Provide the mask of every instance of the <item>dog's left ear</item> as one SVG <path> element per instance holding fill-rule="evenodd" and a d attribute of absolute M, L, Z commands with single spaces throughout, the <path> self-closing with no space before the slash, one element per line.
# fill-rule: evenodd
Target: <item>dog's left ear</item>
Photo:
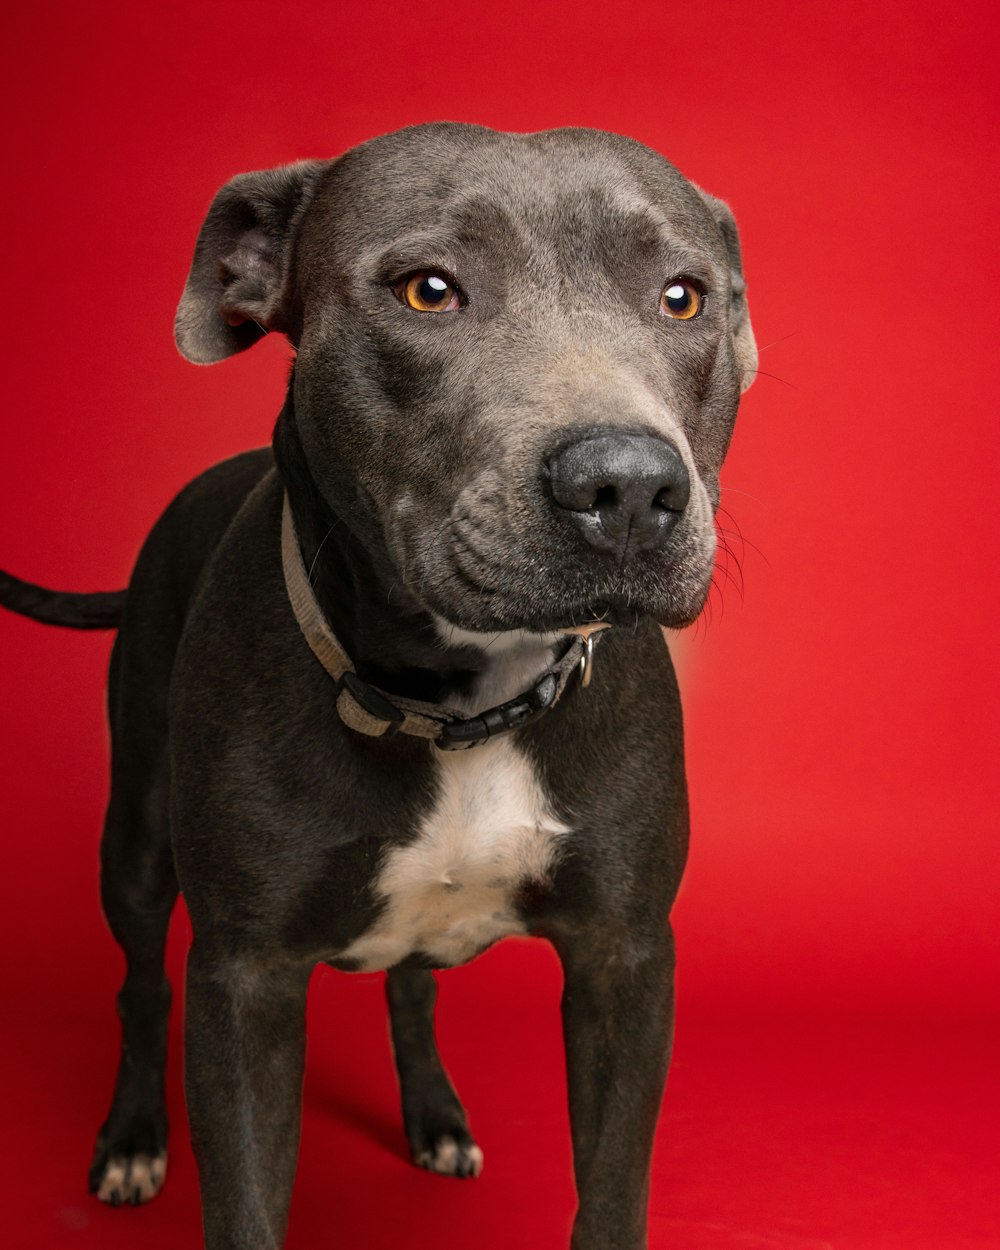
<path fill-rule="evenodd" d="M 175 319 L 175 338 L 181 354 L 194 363 L 214 363 L 245 349 L 271 330 L 287 331 L 288 278 L 295 235 L 302 215 L 311 198 L 324 161 L 305 161 L 295 164 L 237 176 L 218 191 L 199 234 L 191 268 Z"/>
<path fill-rule="evenodd" d="M 743 274 L 739 236 L 734 216 L 726 203 L 698 188 L 702 197 L 721 232 L 727 250 L 731 272 L 732 300 L 730 315 L 736 361 L 741 373 L 741 391 L 745 391 L 755 378 L 758 361 L 758 354 L 749 316 L 746 298 L 746 282 Z"/>

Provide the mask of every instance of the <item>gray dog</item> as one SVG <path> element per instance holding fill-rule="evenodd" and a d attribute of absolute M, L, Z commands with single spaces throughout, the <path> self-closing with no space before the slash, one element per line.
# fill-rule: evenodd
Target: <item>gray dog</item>
<path fill-rule="evenodd" d="M 91 1168 L 91 1187 L 108 1203 L 147 1201 L 162 1185 L 167 1157 L 162 1075 L 170 991 L 163 972 L 164 935 L 180 887 L 195 930 L 187 971 L 187 1090 L 209 1250 L 277 1250 L 283 1239 L 298 1150 L 307 980 L 318 961 L 349 971 L 384 969 L 405 1126 L 416 1164 L 456 1176 L 476 1176 L 483 1157 L 435 1048 L 433 969 L 459 965 L 509 933 L 544 935 L 564 967 L 563 1014 L 578 1203 L 571 1250 L 641 1250 L 645 1242 L 650 1153 L 672 1040 L 674 959 L 669 913 L 686 858 L 687 814 L 678 690 L 658 625 L 685 626 L 700 613 L 712 577 L 719 470 L 756 360 L 734 221 L 726 205 L 698 190 L 659 155 L 628 139 L 580 129 L 517 135 L 442 123 L 382 136 L 337 158 L 238 176 L 218 193 L 202 229 L 176 321 L 179 350 L 195 363 L 217 362 L 280 330 L 297 354 L 271 449 L 243 454 L 206 472 L 177 496 L 145 542 L 127 593 L 64 595 L 0 575 L 0 603 L 53 624 L 119 629 L 111 664 L 112 788 L 102 850 L 104 910 L 128 962 L 119 1004 L 124 1039 L 117 1085 Z"/>

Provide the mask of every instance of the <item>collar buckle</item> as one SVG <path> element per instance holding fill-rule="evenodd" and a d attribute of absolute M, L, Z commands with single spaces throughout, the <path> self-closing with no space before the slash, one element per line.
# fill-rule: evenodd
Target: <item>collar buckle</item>
<path fill-rule="evenodd" d="M 555 701 L 558 685 L 555 673 L 548 672 L 525 694 L 467 719 L 454 719 L 443 724 L 440 736 L 434 740 L 440 750 L 460 750 L 480 745 L 491 738 L 530 724 L 544 714 Z"/>

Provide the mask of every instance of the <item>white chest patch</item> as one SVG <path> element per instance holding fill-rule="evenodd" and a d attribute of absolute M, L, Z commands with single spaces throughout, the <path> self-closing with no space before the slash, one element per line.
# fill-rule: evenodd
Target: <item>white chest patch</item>
<path fill-rule="evenodd" d="M 393 849 L 386 857 L 375 890 L 387 903 L 375 926 L 339 954 L 369 971 L 386 969 L 417 951 L 446 966 L 464 962 L 503 936 L 524 931 L 513 904 L 517 889 L 526 883 L 545 879 L 554 861 L 559 839 L 570 831 L 554 818 L 531 764 L 510 738 L 501 738 L 477 748 L 449 753 L 435 752 L 440 788 L 434 808 L 424 821 L 418 837 L 408 845 Z"/>

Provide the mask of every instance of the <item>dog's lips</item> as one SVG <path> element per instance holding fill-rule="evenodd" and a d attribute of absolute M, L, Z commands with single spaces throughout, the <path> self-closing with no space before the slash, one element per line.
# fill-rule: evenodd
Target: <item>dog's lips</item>
<path fill-rule="evenodd" d="M 624 585 L 600 586 L 545 584 L 541 578 L 532 579 L 515 573 L 507 585 L 498 581 L 483 585 L 454 566 L 450 576 L 421 579 L 419 592 L 411 591 L 419 603 L 460 628 L 479 632 L 521 630 L 534 633 L 556 632 L 603 620 L 614 626 L 634 627 L 640 619 L 650 618 L 672 628 L 682 628 L 697 619 L 708 595 L 712 567 L 691 569 L 681 562 L 674 566 L 630 577 Z"/>
<path fill-rule="evenodd" d="M 458 629 L 479 633 L 522 631 L 527 634 L 545 635 L 572 632 L 593 624 L 634 628 L 638 620 L 644 617 L 659 619 L 665 614 L 672 615 L 662 603 L 646 603 L 623 597 L 592 601 L 557 602 L 528 611 L 509 597 L 497 604 L 495 591 L 484 604 L 482 596 L 476 603 L 474 611 L 469 611 L 467 605 L 444 604 L 425 590 L 424 603 L 433 613 Z"/>

